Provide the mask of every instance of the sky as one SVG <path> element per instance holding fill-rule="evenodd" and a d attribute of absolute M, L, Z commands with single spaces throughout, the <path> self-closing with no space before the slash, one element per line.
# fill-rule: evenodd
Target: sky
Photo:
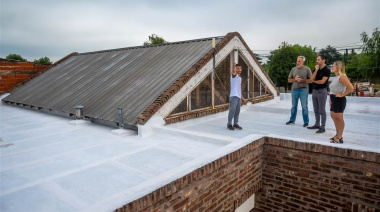
<path fill-rule="evenodd" d="M 330 45 L 338 47 L 345 44 L 360 45 L 360 35 L 363 31 L 370 35 L 376 27 L 380 27 L 380 0 L 321 0 L 317 1 L 307 0 L 218 0 L 194 0 L 190 1 L 156 0 L 110 0 L 106 1 L 96 0 L 0 0 L 0 58 L 4 58 L 10 54 L 18 54 L 30 61 L 47 56 L 54 62 L 73 52 L 77 53 L 142 45 L 147 40 L 149 35 L 155 34 L 170 42 L 217 36 L 222 36 L 235 31 L 240 33 L 248 45 L 255 53 L 266 54 L 275 49 L 284 41 L 293 44 L 307 45 L 320 49 Z"/>

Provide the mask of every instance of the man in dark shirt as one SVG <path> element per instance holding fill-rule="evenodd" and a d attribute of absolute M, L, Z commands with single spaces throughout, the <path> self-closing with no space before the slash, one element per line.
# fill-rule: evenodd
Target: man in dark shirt
<path fill-rule="evenodd" d="M 315 115 L 315 125 L 307 128 L 310 129 L 318 129 L 317 133 L 325 133 L 326 116 L 326 112 L 325 108 L 326 106 L 327 94 L 328 80 L 331 74 L 331 70 L 326 66 L 326 55 L 320 54 L 317 58 L 317 64 L 311 78 L 313 82 L 313 88 L 312 95 L 313 107 Z"/>

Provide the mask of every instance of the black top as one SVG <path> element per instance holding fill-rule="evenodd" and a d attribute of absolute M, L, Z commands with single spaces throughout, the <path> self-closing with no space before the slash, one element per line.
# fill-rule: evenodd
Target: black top
<path fill-rule="evenodd" d="M 326 66 L 322 69 L 318 70 L 318 71 L 316 75 L 315 81 L 322 80 L 323 77 L 328 77 L 328 78 L 325 82 L 324 84 L 319 84 L 313 83 L 313 89 L 317 89 L 315 90 L 321 89 L 328 88 L 329 80 L 329 78 L 331 74 L 331 70 L 325 65 Z M 314 70 L 313 73 L 315 70 L 314 68 Z"/>

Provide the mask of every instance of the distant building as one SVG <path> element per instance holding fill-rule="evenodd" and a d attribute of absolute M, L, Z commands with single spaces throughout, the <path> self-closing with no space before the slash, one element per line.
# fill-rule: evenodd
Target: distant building
<path fill-rule="evenodd" d="M 4 93 L 8 92 L 13 89 L 16 85 L 32 78 L 39 72 L 44 69 L 48 67 L 47 65 L 36 64 L 32 62 L 22 62 L 22 61 L 6 59 L 0 58 L 0 95 Z"/>

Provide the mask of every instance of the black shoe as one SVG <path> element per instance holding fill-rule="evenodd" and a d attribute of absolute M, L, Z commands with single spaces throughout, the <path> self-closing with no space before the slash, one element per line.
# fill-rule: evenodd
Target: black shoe
<path fill-rule="evenodd" d="M 242 130 L 242 126 L 241 128 L 238 124 L 234 125 L 233 124 L 233 128 L 234 128 L 238 130 Z"/>
<path fill-rule="evenodd" d="M 335 137 L 334 139 L 335 135 L 332 140 L 330 140 L 330 143 L 337 143 L 341 144 L 345 142 L 343 142 L 343 136 L 342 138 L 338 138 L 336 135 L 336 138 L 339 140 L 335 140 Z"/>
<path fill-rule="evenodd" d="M 321 127 L 319 126 L 313 125 L 315 126 L 307 127 L 307 129 L 319 129 Z"/>
<path fill-rule="evenodd" d="M 228 125 L 227 128 L 229 130 L 235 130 L 233 126 L 232 128 L 232 125 Z"/>
<path fill-rule="evenodd" d="M 304 127 L 308 127 L 308 123 L 306 123 L 302 126 Z"/>
<path fill-rule="evenodd" d="M 293 121 L 290 121 L 286 122 L 286 125 L 295 124 L 295 122 Z"/>
<path fill-rule="evenodd" d="M 320 133 L 324 133 L 325 132 L 325 128 L 324 127 L 320 127 L 322 128 L 319 128 L 319 130 L 315 132 L 319 134 Z"/>

